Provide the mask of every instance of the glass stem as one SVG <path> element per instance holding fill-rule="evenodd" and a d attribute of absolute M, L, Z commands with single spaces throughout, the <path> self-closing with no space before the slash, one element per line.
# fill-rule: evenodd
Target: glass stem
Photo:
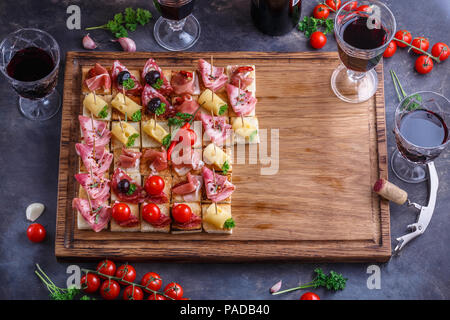
<path fill-rule="evenodd" d="M 352 80 L 355 81 L 362 79 L 365 75 L 365 72 L 356 72 L 352 70 L 348 69 L 347 72 L 348 77 Z"/>
<path fill-rule="evenodd" d="M 186 18 L 185 18 L 181 20 L 167 20 L 168 24 L 172 31 L 177 32 L 181 31 L 183 28 L 185 24 Z"/>

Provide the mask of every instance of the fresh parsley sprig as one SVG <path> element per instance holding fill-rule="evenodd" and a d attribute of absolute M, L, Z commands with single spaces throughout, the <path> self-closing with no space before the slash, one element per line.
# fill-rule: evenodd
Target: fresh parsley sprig
<path fill-rule="evenodd" d="M 333 19 L 317 19 L 313 17 L 311 17 L 305 16 L 303 20 L 299 22 L 298 26 L 298 30 L 304 32 L 305 36 L 309 38 L 313 32 L 317 31 L 320 29 L 324 29 L 322 33 L 326 34 L 334 31 L 334 23 Z"/>
<path fill-rule="evenodd" d="M 193 115 L 188 113 L 185 113 L 177 112 L 175 116 L 168 119 L 168 125 L 172 127 L 179 127 L 183 126 L 186 122 L 190 121 L 193 117 Z"/>

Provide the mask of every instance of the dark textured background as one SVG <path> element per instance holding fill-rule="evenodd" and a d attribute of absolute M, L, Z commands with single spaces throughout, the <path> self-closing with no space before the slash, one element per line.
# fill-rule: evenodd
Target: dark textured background
<path fill-rule="evenodd" d="M 266 263 L 251 264 L 135 263 L 139 276 L 148 271 L 158 272 L 166 281 L 179 281 L 184 287 L 186 296 L 196 299 L 299 299 L 300 291 L 271 298 L 268 292 L 269 287 L 281 278 L 285 288 L 309 281 L 316 265 L 328 270 L 333 269 L 349 278 L 347 288 L 342 292 L 328 293 L 320 289 L 315 291 L 324 299 L 450 299 L 450 196 L 449 183 L 450 153 L 447 149 L 436 162 L 440 183 L 437 206 L 432 220 L 425 234 L 408 245 L 400 255 L 381 265 L 381 290 L 369 290 L 366 285 L 368 264 L 334 264 Z M 0 86 L 0 162 L 1 166 L 0 199 L 0 299 L 47 299 L 47 291 L 34 274 L 34 263 L 39 263 L 59 285 L 65 285 L 67 263 L 57 262 L 54 255 L 54 245 L 60 122 L 60 113 L 52 119 L 41 123 L 28 121 L 19 114 L 15 94 L 5 80 Z M 285 36 L 274 38 L 260 34 L 252 25 L 249 8 L 250 0 L 198 0 L 194 13 L 202 25 L 201 40 L 190 50 L 199 51 L 311 51 L 302 33 L 294 31 Z M 56 37 L 64 54 L 67 50 L 82 50 L 81 39 L 85 32 L 80 30 L 71 31 L 66 28 L 66 7 L 71 4 L 80 5 L 82 13 L 82 27 L 103 24 L 115 13 L 129 6 L 148 8 L 156 14 L 151 1 L 108 0 L 86 1 L 28 0 L 0 1 L 0 38 L 21 27 L 35 27 L 44 29 Z M 397 100 L 388 71 L 395 69 L 406 91 L 433 90 L 450 97 L 450 60 L 435 67 L 430 74 L 423 76 L 417 74 L 413 68 L 415 57 L 403 50 L 385 62 L 385 91 L 389 155 L 395 150 L 392 132 L 393 115 Z M 407 28 L 413 35 L 429 37 L 431 44 L 441 41 L 450 44 L 450 0 L 385 0 L 396 16 L 399 29 Z M 43 244 L 31 244 L 24 233 L 28 225 L 25 215 L 26 205 L 37 201 L 46 204 L 46 211 L 38 221 L 47 228 L 47 238 Z M 391 230 L 393 248 L 396 242 L 394 238 L 406 232 L 406 225 L 415 221 L 415 210 L 391 204 Z M 161 51 L 152 37 L 153 22 L 132 34 L 139 51 Z M 406 189 L 416 202 L 426 202 L 427 184 L 408 185 L 401 182 L 389 171 L 390 180 Z M 109 43 L 109 34 L 102 30 L 90 33 L 97 40 L 101 40 L 101 50 L 120 50 L 119 44 Z M 310 14 L 317 0 L 303 0 L 302 16 Z M 323 51 L 336 51 L 336 44 L 332 36 L 328 36 L 328 42 Z M 94 268 L 94 263 L 84 262 L 79 265 Z M 63 84 L 61 72 L 58 88 L 60 92 Z"/>

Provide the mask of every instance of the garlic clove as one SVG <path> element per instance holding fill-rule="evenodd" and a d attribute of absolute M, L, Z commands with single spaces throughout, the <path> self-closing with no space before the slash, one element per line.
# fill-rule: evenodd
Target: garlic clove
<path fill-rule="evenodd" d="M 88 33 L 87 35 L 83 37 L 82 43 L 84 48 L 87 49 L 92 50 L 98 47 L 91 37 L 90 37 Z"/>
<path fill-rule="evenodd" d="M 135 52 L 136 50 L 136 46 L 135 41 L 130 38 L 122 37 L 117 40 L 120 44 L 125 52 Z"/>
<path fill-rule="evenodd" d="M 275 293 L 279 291 L 281 287 L 282 283 L 282 280 L 280 280 L 280 281 L 273 285 L 270 289 L 270 293 Z"/>
<path fill-rule="evenodd" d="M 39 217 L 43 212 L 45 208 L 45 206 L 41 203 L 33 203 L 29 205 L 26 210 L 26 218 L 31 221 L 33 221 L 33 222 L 39 218 Z"/>

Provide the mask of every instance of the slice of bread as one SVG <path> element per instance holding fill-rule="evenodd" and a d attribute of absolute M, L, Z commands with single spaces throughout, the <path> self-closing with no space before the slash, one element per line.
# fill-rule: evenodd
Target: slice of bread
<path fill-rule="evenodd" d="M 131 211 L 131 214 L 137 217 L 139 221 L 137 225 L 135 226 L 130 227 L 120 226 L 112 217 L 111 221 L 111 231 L 114 232 L 137 232 L 141 230 L 141 220 L 139 206 L 140 205 L 136 204 L 126 203 L 129 207 Z"/>
<path fill-rule="evenodd" d="M 183 227 L 177 224 L 175 220 L 173 220 L 172 226 L 171 233 L 177 234 L 184 233 L 188 233 L 201 232 L 202 230 L 202 223 L 200 222 L 197 224 L 187 227 Z M 183 203 L 187 205 L 191 208 L 192 214 L 196 215 L 197 217 L 201 218 L 201 207 L 200 202 L 191 202 L 187 203 Z M 172 209 L 177 205 L 182 203 L 175 203 L 174 203 L 172 207 Z"/>
<path fill-rule="evenodd" d="M 88 74 L 90 69 L 95 66 L 82 66 L 81 70 L 82 78 L 82 92 L 83 94 L 87 94 L 91 92 L 88 88 L 85 83 L 85 80 L 89 78 Z M 111 91 L 111 87 L 107 88 L 100 88 L 95 91 L 96 94 L 106 95 L 111 94 L 112 90 Z M 105 68 L 109 71 L 108 72 L 110 71 L 109 68 Z"/>
<path fill-rule="evenodd" d="M 233 229 L 222 229 L 224 228 L 219 229 L 215 226 L 205 221 L 204 218 L 208 209 L 212 204 L 202 204 L 202 218 L 203 230 L 208 233 L 227 234 L 232 234 Z M 223 209 L 228 211 L 231 212 L 231 204 L 217 204 L 217 206 L 222 208 Z"/>
<path fill-rule="evenodd" d="M 151 224 L 143 219 L 142 211 L 147 202 L 145 202 L 140 205 L 141 215 L 141 232 L 152 232 L 169 233 L 172 225 L 168 224 L 167 226 L 163 227 L 155 227 Z M 170 204 L 168 203 L 166 204 L 156 204 L 159 208 L 161 212 L 161 214 L 163 214 L 170 217 Z"/>

